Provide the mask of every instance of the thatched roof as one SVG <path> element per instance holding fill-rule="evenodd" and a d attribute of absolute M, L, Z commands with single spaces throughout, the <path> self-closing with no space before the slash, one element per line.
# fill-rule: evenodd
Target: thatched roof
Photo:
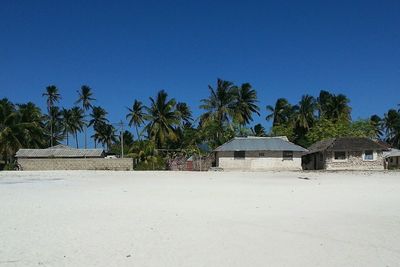
<path fill-rule="evenodd" d="M 16 158 L 99 158 L 104 157 L 105 153 L 102 149 L 76 149 L 68 146 L 62 145 L 58 145 L 44 149 L 19 149 L 16 154 Z"/>
<path fill-rule="evenodd" d="M 224 144 L 215 149 L 214 151 L 275 151 L 289 151 L 306 152 L 307 149 L 289 142 L 286 137 L 236 137 Z"/>
<path fill-rule="evenodd" d="M 342 137 L 340 138 L 332 138 L 323 140 L 315 143 L 308 148 L 309 151 L 308 154 L 323 151 L 345 150 L 352 151 L 375 150 L 383 150 L 383 151 L 387 150 L 387 147 L 375 141 L 368 138 L 362 137 Z"/>

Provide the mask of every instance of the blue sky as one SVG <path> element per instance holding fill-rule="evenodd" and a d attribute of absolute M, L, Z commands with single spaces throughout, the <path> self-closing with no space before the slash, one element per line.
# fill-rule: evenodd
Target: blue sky
<path fill-rule="evenodd" d="M 2 0 L 0 11 L 0 97 L 6 97 L 15 102 L 32 101 L 45 108 L 45 101 L 41 95 L 47 85 L 54 84 L 58 86 L 63 98 L 60 105 L 70 108 L 77 97 L 76 92 L 83 83 L 93 88 L 97 103 L 108 110 L 111 122 L 125 119 L 126 109 L 137 98 L 148 104 L 148 97 L 155 95 L 158 90 L 164 89 L 173 97 L 190 105 L 196 115 L 200 115 L 199 100 L 208 96 L 208 84 L 215 84 L 217 76 L 237 83 L 250 82 L 258 92 L 262 114 L 255 122 L 262 122 L 267 128 L 265 105 L 274 103 L 278 97 L 285 97 L 294 103 L 304 94 L 316 95 L 322 89 L 337 93 L 343 93 L 350 97 L 353 110 L 353 118 L 367 117 L 374 113 L 381 114 L 400 103 L 400 1 L 177 1 L 30 1 Z"/>

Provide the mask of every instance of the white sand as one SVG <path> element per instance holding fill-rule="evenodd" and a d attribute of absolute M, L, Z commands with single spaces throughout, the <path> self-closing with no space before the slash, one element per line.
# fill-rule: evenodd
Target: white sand
<path fill-rule="evenodd" d="M 240 173 L 130 172 L 0 172 L 0 266 L 204 266 L 400 266 L 400 173 Z M 297 178 L 309 176 L 310 180 Z"/>

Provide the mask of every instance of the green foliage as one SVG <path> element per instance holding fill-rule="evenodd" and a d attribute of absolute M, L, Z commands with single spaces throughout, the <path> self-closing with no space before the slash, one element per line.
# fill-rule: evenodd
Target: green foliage
<path fill-rule="evenodd" d="M 255 136 L 262 137 L 268 136 L 267 135 L 265 131 L 265 128 L 260 124 L 256 124 L 251 130 L 253 135 Z"/>
<path fill-rule="evenodd" d="M 371 138 L 375 137 L 375 132 L 374 127 L 369 120 L 358 120 L 354 122 L 350 123 L 346 121 L 339 121 L 335 122 L 326 118 L 322 118 L 309 131 L 306 136 L 308 143 L 312 143 L 323 140 L 328 138 L 341 137 L 367 137 Z"/>
<path fill-rule="evenodd" d="M 177 136 L 176 131 L 174 127 L 175 126 L 179 125 L 179 115 L 175 108 L 176 108 L 176 100 L 173 98 L 168 100 L 168 94 L 163 90 L 158 92 L 156 99 L 150 98 L 151 103 L 149 107 L 145 107 L 147 113 L 144 118 L 148 121 L 146 128 L 150 139 L 154 141 L 157 147 L 158 148 L 163 148 L 168 141 L 177 141 Z"/>
<path fill-rule="evenodd" d="M 272 127 L 269 135 L 272 136 L 286 136 L 290 141 L 294 141 L 295 138 L 294 127 L 292 124 L 288 124 L 286 125 L 277 125 Z"/>

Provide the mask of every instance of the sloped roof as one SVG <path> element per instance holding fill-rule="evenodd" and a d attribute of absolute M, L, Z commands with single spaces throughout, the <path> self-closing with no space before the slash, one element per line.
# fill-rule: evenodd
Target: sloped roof
<path fill-rule="evenodd" d="M 343 137 L 339 138 L 332 138 L 323 140 L 315 143 L 308 148 L 309 151 L 308 154 L 322 151 L 345 150 L 361 151 L 362 150 L 387 150 L 386 146 L 383 145 L 375 141 L 368 138 L 362 137 Z"/>
<path fill-rule="evenodd" d="M 289 151 L 306 152 L 307 149 L 287 141 L 286 137 L 235 137 L 226 143 L 218 147 L 214 151 L 271 151 Z"/>
<path fill-rule="evenodd" d="M 391 157 L 399 157 L 400 155 L 400 150 L 398 149 L 391 149 L 390 151 L 384 152 L 383 156 L 386 158 Z"/>
<path fill-rule="evenodd" d="M 105 152 L 101 149 L 76 149 L 68 146 L 62 145 L 58 145 L 44 149 L 19 149 L 16 154 L 16 158 L 84 158 L 103 157 Z"/>

